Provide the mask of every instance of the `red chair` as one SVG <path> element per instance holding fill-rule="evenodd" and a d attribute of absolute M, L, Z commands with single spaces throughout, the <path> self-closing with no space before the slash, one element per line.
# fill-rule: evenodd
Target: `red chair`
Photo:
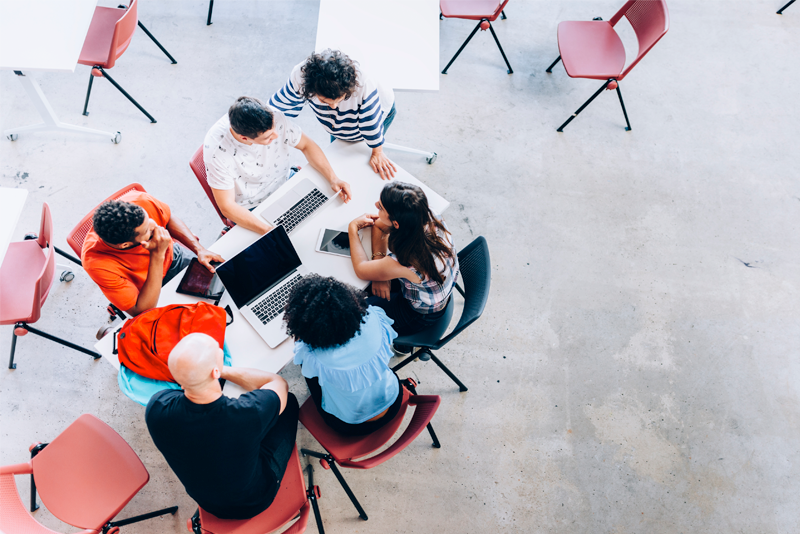
<path fill-rule="evenodd" d="M 25 509 L 17 490 L 14 475 L 31 474 L 31 512 L 37 511 L 36 492 L 38 488 L 42 502 L 55 517 L 64 522 L 84 530 L 79 534 L 118 534 L 119 527 L 177 511 L 177 506 L 115 522 L 111 521 L 149 480 L 148 472 L 134 451 L 114 430 L 93 415 L 83 414 L 49 444 L 35 444 L 31 446 L 31 461 L 23 463 L 0 467 L 0 531 L 10 534 L 28 533 L 33 534 L 54 534 L 55 532 L 43 526 Z"/>
<path fill-rule="evenodd" d="M 782 15 L 783 11 L 795 2 L 797 0 L 790 0 L 789 2 L 777 11 L 777 15 L 778 14 Z"/>
<path fill-rule="evenodd" d="M 278 492 L 272 504 L 264 512 L 248 520 L 230 520 L 220 519 L 200 508 L 196 514 L 187 521 L 187 529 L 195 534 L 269 534 L 284 527 L 293 520 L 298 520 L 281 534 L 302 534 L 306 529 L 309 517 L 309 502 L 313 507 L 318 533 L 325 534 L 319 511 L 317 500 L 320 496 L 319 487 L 313 484 L 313 468 L 308 464 L 309 487 L 306 489 L 298 453 L 296 447 L 289 461 Z"/>
<path fill-rule="evenodd" d="M 41 315 L 41 309 L 47 298 L 55 277 L 55 257 L 54 248 L 51 244 L 53 223 L 49 206 L 44 202 L 38 238 L 10 243 L 5 257 L 0 268 L 0 325 L 14 325 L 8 369 L 17 369 L 14 360 L 17 337 L 23 336 L 30 332 L 98 359 L 102 355 L 32 327 L 29 323 L 36 323 Z"/>
<path fill-rule="evenodd" d="M 449 68 L 479 29 L 483 31 L 489 29 L 508 68 L 507 73 L 512 75 L 513 71 L 491 24 L 499 17 L 506 19 L 504 8 L 509 0 L 440 0 L 440 18 L 456 18 L 468 20 L 479 20 L 478 24 L 441 73 L 446 75 Z"/>
<path fill-rule="evenodd" d="M 368 517 L 336 466 L 337 463 L 343 467 L 358 469 L 368 469 L 378 466 L 394 456 L 404 449 L 427 427 L 436 449 L 441 447 L 430 422 L 441 402 L 439 395 L 417 395 L 415 389 L 416 384 L 411 378 L 403 380 L 403 398 L 402 405 L 396 417 L 374 433 L 364 436 L 342 436 L 330 428 L 321 417 L 317 408 L 310 398 L 300 408 L 299 419 L 305 427 L 324 448 L 327 454 L 301 448 L 302 454 L 319 458 L 323 468 L 331 469 L 359 513 L 361 519 L 367 521 Z M 388 443 L 400 426 L 409 405 L 416 406 L 411 421 L 401 436 L 385 450 L 374 456 L 359 460 L 354 460 L 373 453 Z"/>
<path fill-rule="evenodd" d="M 630 131 L 631 127 L 619 87 L 619 83 L 669 30 L 669 16 L 665 0 L 628 0 L 609 22 L 598 18 L 591 21 L 569 21 L 561 22 L 558 27 L 558 43 L 560 55 L 545 71 L 552 74 L 552 69 L 561 59 L 569 77 L 606 80 L 602 87 L 588 100 L 565 122 L 556 130 L 560 132 L 604 90 L 616 89 L 627 125 L 626 130 Z M 627 17 L 636 34 L 638 42 L 638 55 L 626 69 L 626 55 L 622 42 L 614 28 L 623 16 Z"/>
<path fill-rule="evenodd" d="M 206 170 L 203 158 L 203 146 L 201 146 L 192 157 L 189 163 L 191 169 L 204 190 L 211 203 L 225 226 L 232 228 L 236 224 L 226 217 L 224 215 L 219 208 L 207 180 Z"/>
<path fill-rule="evenodd" d="M 121 8 L 96 7 L 78 62 L 79 64 L 92 66 L 83 115 L 88 115 L 88 105 L 94 77 L 105 77 L 130 101 L 143 113 L 150 119 L 151 123 L 157 123 L 156 119 L 151 115 L 116 82 L 105 70 L 113 67 L 118 59 L 128 47 L 138 24 L 137 0 L 131 0 L 130 4 L 127 9 Z"/>

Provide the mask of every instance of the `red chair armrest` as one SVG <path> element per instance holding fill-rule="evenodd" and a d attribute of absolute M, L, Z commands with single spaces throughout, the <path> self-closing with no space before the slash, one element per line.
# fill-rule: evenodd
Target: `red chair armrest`
<path fill-rule="evenodd" d="M 32 474 L 32 466 L 30 462 L 23 463 L 4 466 L 0 467 L 0 475 L 17 475 Z"/>
<path fill-rule="evenodd" d="M 401 451 L 413 441 L 426 427 L 433 417 L 441 402 L 441 398 L 437 395 L 411 395 L 408 401 L 409 405 L 415 405 L 416 407 L 410 423 L 401 436 L 388 448 L 382 452 L 372 457 L 357 462 L 347 461 L 338 462 L 344 467 L 359 469 L 368 469 L 376 466 L 388 460 Z"/>
<path fill-rule="evenodd" d="M 310 504 L 307 500 L 306 502 L 300 510 L 300 516 L 298 520 L 288 529 L 281 534 L 301 534 L 305 532 L 308 524 L 310 512 Z"/>

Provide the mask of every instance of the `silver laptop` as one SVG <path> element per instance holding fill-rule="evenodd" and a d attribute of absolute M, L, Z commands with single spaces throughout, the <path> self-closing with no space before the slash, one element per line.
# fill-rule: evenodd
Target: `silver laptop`
<path fill-rule="evenodd" d="M 216 268 L 217 274 L 241 313 L 270 347 L 275 348 L 288 337 L 283 322 L 283 313 L 289 292 L 307 271 L 303 266 L 283 226 L 278 226 L 240 253 Z"/>
<path fill-rule="evenodd" d="M 305 178 L 297 184 L 280 198 L 269 206 L 261 213 L 261 217 L 274 226 L 283 226 L 289 234 L 314 214 L 335 196 L 321 191 L 310 179 Z"/>

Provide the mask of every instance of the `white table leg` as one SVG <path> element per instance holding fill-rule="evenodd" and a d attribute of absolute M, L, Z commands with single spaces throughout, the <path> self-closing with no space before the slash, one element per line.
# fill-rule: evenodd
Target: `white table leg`
<path fill-rule="evenodd" d="M 16 140 L 18 133 L 26 131 L 33 131 L 42 130 L 46 131 L 53 130 L 71 131 L 105 136 L 116 144 L 121 141 L 121 132 L 108 132 L 60 122 L 38 83 L 34 79 L 20 71 L 14 71 L 20 81 L 44 122 L 38 124 L 8 129 L 3 132 L 11 141 Z"/>
<path fill-rule="evenodd" d="M 425 156 L 427 163 L 431 164 L 435 161 L 437 157 L 437 153 L 415 149 L 389 143 L 384 143 L 383 147 L 387 149 L 396 150 L 402 152 L 422 155 Z"/>

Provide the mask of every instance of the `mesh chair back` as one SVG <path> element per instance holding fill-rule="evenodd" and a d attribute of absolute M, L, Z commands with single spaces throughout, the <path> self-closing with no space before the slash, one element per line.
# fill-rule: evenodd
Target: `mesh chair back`
<path fill-rule="evenodd" d="M 615 25 L 623 15 L 627 18 L 636 34 L 638 42 L 638 53 L 636 58 L 623 72 L 619 79 L 623 79 L 628 73 L 650 50 L 667 32 L 669 28 L 669 18 L 667 6 L 665 0 L 629 0 L 611 20 L 611 24 Z"/>
<path fill-rule="evenodd" d="M 87 235 L 93 228 L 92 219 L 95 211 L 100 204 L 88 214 L 85 216 L 67 236 L 67 242 L 78 257 L 81 257 L 83 244 Z M 118 191 L 103 201 L 104 202 L 118 199 L 124 195 L 132 191 L 137 191 L 146 192 L 143 186 L 138 183 L 133 183 Z"/>
<path fill-rule="evenodd" d="M 138 11 L 137 0 L 132 0 L 127 9 L 122 16 L 116 23 L 112 40 L 112 44 L 107 64 L 103 67 L 108 68 L 113 67 L 117 58 L 121 56 L 129 46 L 138 23 Z"/>
<path fill-rule="evenodd" d="M 227 226 L 231 227 L 235 225 L 235 223 L 224 216 L 217 204 L 212 191 L 207 181 L 207 177 L 206 170 L 203 158 L 203 146 L 201 145 L 190 161 L 190 167 L 203 188 L 206 194 L 221 220 Z"/>

